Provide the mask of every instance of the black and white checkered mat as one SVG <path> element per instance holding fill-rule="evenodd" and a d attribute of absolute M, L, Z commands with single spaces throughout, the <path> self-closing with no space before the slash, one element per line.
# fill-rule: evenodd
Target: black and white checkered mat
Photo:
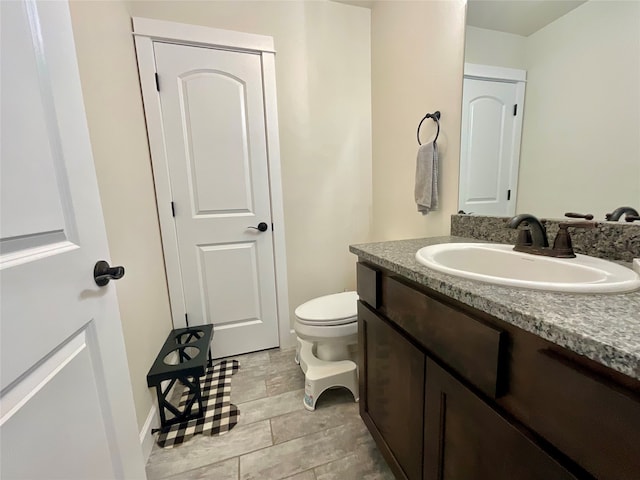
<path fill-rule="evenodd" d="M 203 401 L 204 417 L 194 419 L 173 425 L 166 432 L 160 432 L 157 439 L 157 443 L 160 447 L 169 448 L 182 444 L 197 434 L 216 435 L 224 434 L 233 428 L 238 422 L 239 412 L 238 408 L 230 403 L 231 377 L 239 368 L 239 362 L 235 360 L 227 361 L 225 360 L 210 368 L 200 380 Z M 188 389 L 185 389 L 180 399 L 179 405 L 182 409 L 188 400 Z M 198 408 L 196 403 L 193 408 Z"/>

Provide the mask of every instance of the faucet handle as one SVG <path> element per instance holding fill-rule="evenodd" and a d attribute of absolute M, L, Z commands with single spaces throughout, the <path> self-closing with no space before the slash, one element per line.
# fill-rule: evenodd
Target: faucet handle
<path fill-rule="evenodd" d="M 570 227 L 575 228 L 584 228 L 586 229 L 591 228 L 595 228 L 597 224 L 595 223 L 597 222 L 589 221 L 578 221 L 576 222 L 560 222 L 559 224 L 559 228 L 561 229 Z"/>
<path fill-rule="evenodd" d="M 559 223 L 559 230 L 555 238 L 553 247 L 554 255 L 559 258 L 575 258 L 576 256 L 572 246 L 571 237 L 568 230 L 569 227 L 578 228 L 595 228 L 596 222 L 584 221 L 582 222 L 563 222 Z"/>
<path fill-rule="evenodd" d="M 625 217 L 625 221 L 628 222 L 633 222 L 637 220 L 640 221 L 640 215 L 633 215 L 627 214 Z"/>
<path fill-rule="evenodd" d="M 564 214 L 564 216 L 570 218 L 581 218 L 587 220 L 593 220 L 594 216 L 591 214 L 584 214 L 578 213 L 568 212 Z"/>
<path fill-rule="evenodd" d="M 533 242 L 531 232 L 528 227 L 524 228 L 518 230 L 518 234 L 516 242 L 516 246 L 523 247 L 528 246 L 532 246 Z"/>

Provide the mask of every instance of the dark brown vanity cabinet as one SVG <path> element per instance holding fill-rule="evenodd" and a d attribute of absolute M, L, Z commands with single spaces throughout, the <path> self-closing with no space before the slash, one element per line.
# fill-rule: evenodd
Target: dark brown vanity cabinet
<path fill-rule="evenodd" d="M 361 302 L 358 307 L 359 320 L 360 386 L 360 392 L 372 392 L 368 395 L 361 395 L 360 408 L 363 419 L 377 441 L 385 450 L 386 457 L 392 456 L 402 468 L 407 478 L 421 478 L 422 470 L 423 428 L 421 411 L 424 401 L 425 355 L 398 332 L 386 321 L 378 316 Z"/>
<path fill-rule="evenodd" d="M 576 478 L 527 436 L 434 362 L 428 359 L 426 372 L 427 378 L 425 420 L 424 480 L 567 480 Z"/>
<path fill-rule="evenodd" d="M 359 323 L 360 414 L 397 478 L 415 480 L 563 480 L 567 479 L 640 480 L 640 382 L 603 366 L 504 322 L 375 266 L 358 263 Z"/>

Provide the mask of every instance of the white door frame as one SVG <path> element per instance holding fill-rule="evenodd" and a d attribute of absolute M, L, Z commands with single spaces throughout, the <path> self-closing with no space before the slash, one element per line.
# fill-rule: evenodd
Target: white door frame
<path fill-rule="evenodd" d="M 519 113 L 516 117 L 514 126 L 513 139 L 513 147 L 511 168 L 509 178 L 511 189 L 512 197 L 516 200 L 510 204 L 511 210 L 511 215 L 515 215 L 518 195 L 518 182 L 521 144 L 522 130 L 524 114 L 524 107 L 527 70 L 468 63 L 464 63 L 464 78 L 494 81 L 499 82 L 512 83 L 516 85 L 516 102 L 519 107 Z"/>
<path fill-rule="evenodd" d="M 160 100 L 155 83 L 155 62 L 153 42 L 158 40 L 186 45 L 259 53 L 262 59 L 262 66 L 269 179 L 273 228 L 273 236 L 279 339 L 281 347 L 294 346 L 294 340 L 290 328 L 283 201 L 282 190 L 275 76 L 275 51 L 272 37 L 172 22 L 133 17 L 133 31 L 152 161 L 158 213 L 162 238 L 171 308 L 174 328 L 184 327 L 186 310 L 178 252 L 178 245 L 171 207 L 172 197 L 164 142 Z"/>

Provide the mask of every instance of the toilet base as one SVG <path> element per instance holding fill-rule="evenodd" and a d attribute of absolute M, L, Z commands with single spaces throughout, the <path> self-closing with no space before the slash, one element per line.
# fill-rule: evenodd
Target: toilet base
<path fill-rule="evenodd" d="M 350 390 L 353 395 L 356 402 L 359 400 L 357 366 L 352 360 L 328 361 L 319 359 L 313 353 L 313 343 L 297 338 L 296 363 L 299 363 L 305 375 L 305 393 L 303 401 L 304 406 L 307 410 L 314 411 L 318 397 L 326 390 L 333 387 L 344 387 Z"/>
<path fill-rule="evenodd" d="M 323 342 L 318 342 L 316 345 L 316 350 L 315 354 L 318 359 L 332 362 L 349 359 L 349 351 L 347 343 Z"/>

